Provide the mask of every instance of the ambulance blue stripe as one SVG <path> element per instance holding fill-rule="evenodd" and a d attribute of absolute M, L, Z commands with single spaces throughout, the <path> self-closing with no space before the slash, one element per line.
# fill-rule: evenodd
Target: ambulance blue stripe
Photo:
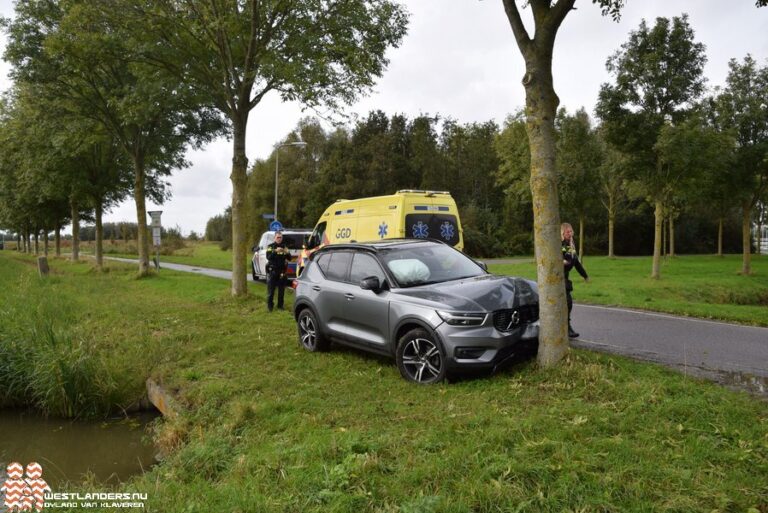
<path fill-rule="evenodd" d="M 445 206 L 439 206 L 438 209 L 440 211 L 449 211 L 449 207 Z"/>
<path fill-rule="evenodd" d="M 428 206 L 422 206 L 416 205 L 418 206 L 414 206 L 414 210 L 421 211 L 426 211 L 428 210 Z"/>

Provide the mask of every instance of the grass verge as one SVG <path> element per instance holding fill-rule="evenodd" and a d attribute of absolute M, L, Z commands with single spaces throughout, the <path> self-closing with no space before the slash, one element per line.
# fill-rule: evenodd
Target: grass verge
<path fill-rule="evenodd" d="M 768 257 L 753 255 L 752 260 L 753 275 L 740 276 L 741 255 L 727 255 L 723 257 L 698 255 L 670 258 L 663 262 L 660 280 L 650 279 L 651 257 L 622 257 L 611 259 L 604 257 L 588 257 L 584 263 L 590 277 L 590 282 L 586 284 L 574 270 L 570 273 L 574 283 L 573 301 L 586 303 L 626 307 L 764 326 L 768 326 Z M 494 273 L 536 278 L 535 263 L 514 264 L 492 264 L 488 269 Z"/>
<path fill-rule="evenodd" d="M 134 268 L 111 264 L 108 274 L 91 273 L 88 265 L 53 261 L 54 278 L 39 286 L 55 289 L 57 302 L 70 297 L 68 319 L 98 346 L 134 353 L 142 374 L 150 374 L 176 393 L 185 413 L 178 419 L 158 426 L 158 438 L 171 452 L 161 464 L 125 487 L 149 493 L 150 511 L 175 512 L 241 511 L 298 512 L 434 512 L 747 511 L 768 512 L 768 409 L 763 401 L 654 366 L 612 356 L 573 351 L 560 367 L 544 371 L 527 361 L 493 377 L 429 387 L 416 387 L 403 381 L 392 362 L 341 349 L 313 355 L 298 348 L 293 320 L 288 312 L 265 313 L 264 285 L 251 285 L 251 298 L 230 299 L 226 281 L 168 271 L 144 280 L 133 280 Z M 0 281 L 6 297 L 20 294 L 16 279 L 34 272 L 26 257 L 0 256 Z"/>

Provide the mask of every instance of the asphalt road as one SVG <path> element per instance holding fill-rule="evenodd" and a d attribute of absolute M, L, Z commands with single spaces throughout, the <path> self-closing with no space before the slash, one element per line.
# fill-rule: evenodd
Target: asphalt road
<path fill-rule="evenodd" d="M 723 383 L 749 389 L 756 393 L 768 395 L 768 328 L 752 327 L 713 321 L 619 308 L 576 304 L 572 316 L 574 328 L 580 333 L 580 338 L 572 342 L 574 346 L 619 354 L 664 364 L 685 373 L 707 378 Z"/>
<path fill-rule="evenodd" d="M 579 339 L 571 341 L 574 347 L 613 353 L 663 364 L 685 373 L 709 379 L 768 396 L 768 328 L 753 327 L 621 308 L 576 304 L 572 316 L 574 328 L 580 333 Z M 161 268 L 194 273 L 222 279 L 231 279 L 231 272 L 179 264 L 166 263 L 161 261 Z M 132 259 L 111 258 L 118 261 L 137 263 Z M 252 280 L 249 272 L 248 279 Z"/>

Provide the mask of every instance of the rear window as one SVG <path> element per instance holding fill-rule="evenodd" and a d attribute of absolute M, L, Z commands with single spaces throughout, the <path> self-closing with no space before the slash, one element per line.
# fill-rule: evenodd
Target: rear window
<path fill-rule="evenodd" d="M 420 213 L 418 214 L 408 214 L 405 219 L 406 223 L 405 226 L 406 236 L 416 238 L 431 239 L 440 240 L 454 247 L 459 241 L 459 233 L 457 221 L 454 215 L 433 213 L 425 214 Z"/>
<path fill-rule="evenodd" d="M 297 249 L 301 249 L 304 243 L 304 234 L 289 234 L 283 233 L 283 242 L 287 248 L 292 250 Z"/>
<path fill-rule="evenodd" d="M 352 253 L 346 251 L 342 252 L 336 252 L 326 253 L 320 256 L 317 262 L 318 265 L 328 279 L 339 281 L 346 281 L 349 265 L 352 258 Z"/>

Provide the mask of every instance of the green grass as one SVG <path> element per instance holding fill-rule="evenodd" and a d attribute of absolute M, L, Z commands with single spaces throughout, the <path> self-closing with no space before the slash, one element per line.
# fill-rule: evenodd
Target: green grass
<path fill-rule="evenodd" d="M 768 409 L 765 402 L 655 366 L 618 357 L 575 351 L 556 369 L 543 371 L 528 361 L 496 376 L 431 387 L 414 386 L 403 381 L 392 362 L 345 349 L 312 355 L 298 348 L 293 320 L 288 312 L 266 313 L 263 285 L 250 285 L 251 297 L 236 300 L 229 297 L 227 281 L 168 271 L 136 281 L 133 267 L 110 263 L 109 273 L 94 273 L 89 265 L 52 260 L 53 276 L 44 282 L 35 277 L 30 257 L 0 254 L 0 288 L 16 304 L 25 297 L 24 280 L 66 311 L 63 315 L 78 337 L 119 356 L 114 372 L 125 372 L 140 381 L 150 375 L 176 394 L 185 411 L 179 419 L 160 423 L 155 434 L 160 445 L 172 451 L 159 466 L 124 487 L 149 493 L 149 511 L 168 512 L 513 512 L 696 511 L 741 512 L 768 511 Z"/>
<path fill-rule="evenodd" d="M 574 284 L 573 301 L 586 303 L 627 307 L 764 326 L 768 326 L 768 257 L 752 255 L 752 276 L 741 276 L 741 255 L 728 255 L 724 257 L 699 255 L 695 256 L 681 256 L 665 260 L 662 266 L 660 280 L 650 279 L 651 257 L 629 257 L 610 259 L 603 257 L 587 257 L 584 265 L 590 277 L 590 283 L 585 283 L 575 270 L 570 273 Z M 534 262 L 515 264 L 493 264 L 488 267 L 491 272 L 525 277 L 535 279 L 536 271 Z"/>
<path fill-rule="evenodd" d="M 220 250 L 218 242 L 195 242 L 185 241 L 186 247 L 174 251 L 172 255 L 160 255 L 161 262 L 167 262 L 226 270 L 232 270 L 232 250 Z M 118 242 L 113 245 L 105 240 L 104 252 L 106 256 L 126 258 L 137 258 L 135 244 Z M 82 243 L 83 253 L 93 254 L 93 245 L 89 243 Z M 250 273 L 250 259 L 253 254 L 249 253 L 246 264 Z"/>

